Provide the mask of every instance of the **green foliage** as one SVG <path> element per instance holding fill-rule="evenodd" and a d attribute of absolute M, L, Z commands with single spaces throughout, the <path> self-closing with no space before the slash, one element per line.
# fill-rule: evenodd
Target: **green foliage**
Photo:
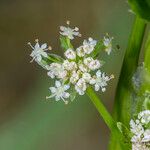
<path fill-rule="evenodd" d="M 139 16 L 142 18 L 147 20 L 150 21 L 150 0 L 128 0 L 129 4 L 130 5 L 132 10 Z"/>
<path fill-rule="evenodd" d="M 58 63 L 63 61 L 63 58 L 55 54 L 48 54 L 48 58 L 47 59 L 52 62 L 57 62 Z"/>
<path fill-rule="evenodd" d="M 143 103 L 145 109 L 148 110 L 150 110 L 150 98 L 146 98 L 144 101 L 144 105 Z"/>
<path fill-rule="evenodd" d="M 131 33 L 127 49 L 125 55 L 122 68 L 121 70 L 121 74 L 120 76 L 116 95 L 114 111 L 115 115 L 117 121 L 121 121 L 122 122 L 127 126 L 129 125 L 130 117 L 131 114 L 130 109 L 131 95 L 133 91 L 132 84 L 132 78 L 133 74 L 136 70 L 137 69 L 139 56 L 142 44 L 143 38 L 145 31 L 145 23 L 142 18 L 141 20 L 138 16 L 135 20 L 133 27 L 132 33 Z"/>
<path fill-rule="evenodd" d="M 55 62 L 59 63 L 63 61 L 63 58 L 55 54 L 48 54 L 48 57 L 42 57 L 44 58 L 40 61 L 42 62 L 36 62 L 43 67 L 44 69 L 45 67 L 45 66 L 50 64 L 51 63 Z"/>
<path fill-rule="evenodd" d="M 65 36 L 60 36 L 60 40 L 61 46 L 65 51 L 70 48 L 74 49 L 73 48 L 73 47 L 71 43 L 69 38 Z"/>
<path fill-rule="evenodd" d="M 150 72 L 150 32 L 149 32 L 145 46 L 145 57 L 144 62 L 146 69 L 147 67 L 148 72 Z"/>
<path fill-rule="evenodd" d="M 93 103 L 96 107 L 99 113 L 100 113 L 104 120 L 107 125 L 111 131 L 113 131 L 116 125 L 113 119 L 102 103 L 99 99 L 99 98 L 96 94 L 92 87 L 88 87 L 86 91 L 86 93 L 92 101 Z"/>
<path fill-rule="evenodd" d="M 123 146 L 122 149 L 124 148 L 130 150 L 131 148 L 131 141 L 130 143 L 132 135 L 132 134 L 128 128 L 122 123 L 121 122 L 117 122 L 117 126 L 119 130 L 122 134 L 123 135 L 122 142 L 123 143 L 125 143 L 121 146 Z"/>
<path fill-rule="evenodd" d="M 131 140 L 132 135 L 128 128 L 122 123 L 121 122 L 117 122 L 117 126 L 120 131 L 123 135 L 127 142 L 130 143 L 130 138 Z"/>

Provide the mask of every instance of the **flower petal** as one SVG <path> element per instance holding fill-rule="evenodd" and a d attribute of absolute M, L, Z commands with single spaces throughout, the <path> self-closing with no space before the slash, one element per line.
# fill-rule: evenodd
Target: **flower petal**
<path fill-rule="evenodd" d="M 40 47 L 39 43 L 37 42 L 34 47 L 35 47 L 35 50 L 38 50 Z"/>
<path fill-rule="evenodd" d="M 59 81 L 55 81 L 55 85 L 57 88 L 61 86 L 61 82 Z"/>
<path fill-rule="evenodd" d="M 41 45 L 41 49 L 46 49 L 47 45 L 46 43 L 45 43 Z"/>

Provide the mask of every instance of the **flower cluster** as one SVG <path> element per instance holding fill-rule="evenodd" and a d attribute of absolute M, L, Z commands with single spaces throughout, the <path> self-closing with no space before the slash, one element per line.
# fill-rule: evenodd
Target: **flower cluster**
<path fill-rule="evenodd" d="M 130 125 L 131 131 L 133 134 L 133 135 L 131 139 L 132 145 L 132 150 L 149 150 L 150 148 L 150 110 L 146 110 L 144 111 L 143 111 L 138 114 L 138 118 L 135 121 L 133 120 L 130 121 Z"/>
<path fill-rule="evenodd" d="M 60 32 L 61 36 L 60 37 L 61 45 L 64 45 L 65 49 L 64 54 L 64 59 L 59 56 L 52 54 L 50 54 L 46 51 L 52 47 L 48 48 L 47 49 L 47 44 L 43 44 L 40 46 L 38 41 L 36 39 L 36 43 L 34 47 L 29 43 L 33 50 L 30 56 L 33 58 L 32 61 L 34 60 L 43 67 L 47 70 L 47 74 L 51 79 L 55 79 L 55 87 L 50 87 L 49 89 L 51 93 L 52 94 L 46 98 L 50 98 L 55 97 L 56 101 L 63 100 L 66 104 L 68 103 L 68 99 L 71 95 L 73 90 L 74 91 L 80 95 L 84 95 L 88 86 L 94 86 L 95 91 L 99 91 L 100 89 L 103 93 L 106 90 L 107 82 L 113 78 L 115 77 L 113 75 L 109 76 L 108 76 L 103 72 L 101 71 L 102 63 L 98 58 L 100 50 L 100 49 L 97 48 L 99 47 L 105 51 L 106 51 L 108 55 L 109 55 L 112 50 L 112 39 L 114 38 L 110 38 L 107 34 L 102 40 L 98 41 L 92 39 L 91 37 L 86 40 L 84 40 L 82 45 L 75 49 L 72 45 L 70 41 L 71 40 L 73 40 L 75 36 L 81 36 L 77 27 L 73 28 L 73 29 L 68 26 L 67 27 L 61 26 L 60 27 Z"/>

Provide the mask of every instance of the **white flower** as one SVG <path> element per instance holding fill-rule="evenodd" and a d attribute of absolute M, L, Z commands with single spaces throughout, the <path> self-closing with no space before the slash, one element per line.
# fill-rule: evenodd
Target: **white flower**
<path fill-rule="evenodd" d="M 98 62 L 100 61 L 96 59 L 95 61 L 92 57 L 88 57 L 84 59 L 84 63 L 89 69 L 94 71 L 95 70 L 100 68 L 101 66 L 100 62 Z"/>
<path fill-rule="evenodd" d="M 82 78 L 80 78 L 76 84 L 75 87 L 75 89 L 79 95 L 84 95 L 85 92 L 87 87 L 86 84 L 85 80 Z"/>
<path fill-rule="evenodd" d="M 104 92 L 106 89 L 107 83 L 113 76 L 108 77 L 103 73 L 99 70 L 102 65 L 102 62 L 94 57 L 93 58 L 93 54 L 96 46 L 97 49 L 97 41 L 89 37 L 88 39 L 84 40 L 83 41 L 82 45 L 75 49 L 70 47 L 65 50 L 64 55 L 65 60 L 59 56 L 54 54 L 50 54 L 45 51 L 53 49 L 50 47 L 47 48 L 47 43 L 40 45 L 37 39 L 36 42 L 35 46 L 32 46 L 30 42 L 29 44 L 33 50 L 30 56 L 33 58 L 32 61 L 34 60 L 45 69 L 47 70 L 47 75 L 51 78 L 55 80 L 55 87 L 51 87 L 49 88 L 52 94 L 48 97 L 50 98 L 54 96 L 57 101 L 62 99 L 65 103 L 69 102 L 64 99 L 67 98 L 71 95 L 67 92 L 67 88 L 68 90 L 71 85 L 72 92 L 73 90 L 71 97 L 75 98 L 74 97 L 77 92 L 80 96 L 84 94 L 88 86 L 94 86 L 96 91 L 101 90 Z M 80 37 L 81 35 L 78 28 L 77 27 L 71 28 L 69 27 L 70 21 L 67 21 L 67 26 L 60 26 L 60 31 L 61 37 L 65 38 L 67 43 L 74 39 L 76 36 Z M 108 54 L 110 53 L 112 46 L 111 42 L 113 38 L 109 38 L 108 36 L 103 39 L 104 44 L 102 43 L 103 47 L 105 47 Z M 140 117 L 142 118 L 140 119 L 143 123 L 147 121 L 147 118 Z M 63 40 L 61 38 L 61 44 L 65 44 Z M 74 91 L 76 92 L 74 95 Z"/>
<path fill-rule="evenodd" d="M 78 81 L 80 72 L 79 71 L 75 72 L 77 71 L 73 71 L 70 78 L 70 82 L 73 84 L 74 84 Z"/>
<path fill-rule="evenodd" d="M 150 110 L 146 110 L 144 111 L 143 111 L 138 114 L 138 118 L 141 122 L 143 124 L 148 124 L 150 121 Z"/>
<path fill-rule="evenodd" d="M 87 39 L 89 40 L 84 40 L 83 43 L 83 47 L 84 51 L 86 54 L 90 54 L 94 49 L 95 45 L 96 45 L 97 41 L 92 39 L 92 38 Z"/>
<path fill-rule="evenodd" d="M 51 64 L 50 65 L 48 69 L 50 71 L 47 73 L 49 77 L 50 76 L 52 78 L 58 77 L 57 78 L 63 79 L 67 76 L 67 72 L 61 64 L 57 63 L 53 63 Z"/>
<path fill-rule="evenodd" d="M 146 129 L 148 128 L 144 125 L 146 125 L 150 123 L 149 117 L 150 115 L 149 111 L 150 112 L 149 110 L 147 110 L 140 112 L 138 115 L 138 119 L 136 121 L 132 120 L 130 122 L 130 129 L 133 134 L 133 137 L 131 138 L 132 146 L 132 150 L 149 150 L 150 146 L 150 129 Z"/>
<path fill-rule="evenodd" d="M 95 91 L 99 91 L 101 88 L 102 92 L 105 92 L 106 90 L 107 82 L 111 79 L 115 77 L 112 75 L 110 77 L 105 75 L 105 73 L 102 73 L 99 69 L 96 73 L 96 76 L 94 77 L 90 80 L 90 84 L 95 84 Z"/>
<path fill-rule="evenodd" d="M 74 50 L 70 49 L 66 50 L 67 51 L 63 54 L 65 55 L 67 59 L 74 60 L 76 58 L 76 54 Z"/>
<path fill-rule="evenodd" d="M 95 60 L 91 61 L 88 65 L 89 69 L 91 70 L 95 70 L 100 68 L 101 66 L 100 62 L 98 60 Z"/>
<path fill-rule="evenodd" d="M 77 48 L 76 51 L 78 56 L 80 57 L 84 57 L 85 56 L 85 52 L 83 48 L 83 46 L 81 46 Z"/>
<path fill-rule="evenodd" d="M 61 82 L 59 81 L 55 81 L 55 86 L 57 87 L 51 87 L 49 88 L 52 94 L 48 97 L 45 98 L 50 98 L 55 97 L 55 98 L 56 101 L 63 100 L 67 105 L 68 101 L 64 99 L 70 98 L 68 97 L 71 95 L 67 92 L 66 91 L 71 87 L 68 85 L 61 84 Z"/>
<path fill-rule="evenodd" d="M 64 60 L 63 65 L 64 68 L 69 71 L 74 70 L 78 69 L 77 68 L 77 66 L 76 62 L 72 61 L 71 62 L 67 60 Z"/>
<path fill-rule="evenodd" d="M 60 33 L 61 35 L 66 36 L 70 39 L 72 39 L 70 40 L 74 39 L 74 36 L 78 36 L 81 37 L 81 35 L 78 31 L 80 30 L 76 27 L 73 29 L 69 28 L 71 27 L 60 26 L 60 31 L 61 29 Z"/>
<path fill-rule="evenodd" d="M 81 62 L 78 66 L 81 72 L 88 72 L 90 70 L 87 68 L 88 67 L 83 64 Z"/>
<path fill-rule="evenodd" d="M 103 43 L 105 47 L 105 51 L 106 51 L 109 56 L 112 50 L 112 43 L 113 37 L 108 37 L 110 36 L 106 35 L 103 40 Z"/>
<path fill-rule="evenodd" d="M 92 39 L 92 38 L 87 39 L 89 40 L 84 40 L 83 43 L 84 44 L 76 49 L 78 57 L 79 55 L 79 57 L 83 57 L 86 55 L 84 54 L 89 54 L 93 51 L 95 46 L 97 42 L 97 41 Z"/>
<path fill-rule="evenodd" d="M 138 120 L 137 119 L 135 123 L 134 120 L 131 120 L 130 122 L 131 132 L 135 134 L 135 135 L 139 135 L 140 136 L 144 133 L 144 129 Z"/>
<path fill-rule="evenodd" d="M 141 140 L 141 136 L 144 132 L 144 128 L 143 127 L 140 123 L 141 122 L 137 122 L 137 119 L 135 123 L 132 119 L 130 122 L 130 124 L 131 130 L 130 128 L 131 131 L 134 135 L 131 140 L 133 142 L 139 142 Z"/>
<path fill-rule="evenodd" d="M 41 62 L 42 58 L 43 57 L 47 57 L 48 56 L 46 52 L 44 51 L 48 50 L 47 45 L 46 43 L 45 43 L 40 46 L 38 41 L 36 41 L 36 43 L 34 47 L 32 46 L 30 42 L 28 43 L 31 47 L 33 50 L 30 55 L 33 59 L 32 58 L 31 62 L 34 60 L 38 62 Z"/>
<path fill-rule="evenodd" d="M 132 150 L 149 150 L 149 148 L 143 143 L 133 143 L 132 146 Z"/>
<path fill-rule="evenodd" d="M 150 142 L 150 129 L 149 129 L 145 130 L 145 131 L 143 135 L 143 137 L 141 141 L 144 142 Z"/>
<path fill-rule="evenodd" d="M 92 75 L 86 72 L 82 74 L 82 78 L 87 82 L 90 82 L 91 76 Z"/>
<path fill-rule="evenodd" d="M 93 60 L 93 58 L 91 57 L 87 57 L 86 59 L 85 57 L 83 61 L 86 66 L 88 66 Z"/>

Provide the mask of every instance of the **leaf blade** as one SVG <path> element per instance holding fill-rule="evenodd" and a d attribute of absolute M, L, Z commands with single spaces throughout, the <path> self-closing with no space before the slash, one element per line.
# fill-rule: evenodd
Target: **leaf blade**
<path fill-rule="evenodd" d="M 130 6 L 133 11 L 134 12 L 139 16 L 142 18 L 147 20 L 150 21 L 150 0 L 128 0 Z"/>

